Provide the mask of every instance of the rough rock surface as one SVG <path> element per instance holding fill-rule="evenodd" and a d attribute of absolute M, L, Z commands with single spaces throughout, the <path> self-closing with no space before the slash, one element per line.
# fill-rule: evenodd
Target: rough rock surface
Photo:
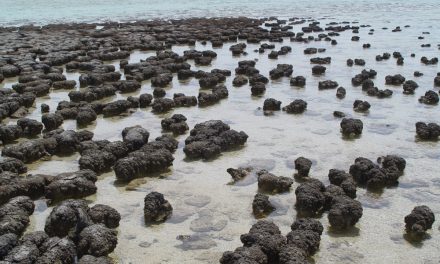
<path fill-rule="evenodd" d="M 248 233 L 241 235 L 240 238 L 244 246 L 236 248 L 235 251 L 225 251 L 219 263 L 226 264 L 230 264 L 249 263 L 258 264 L 281 263 L 279 264 L 309 263 L 308 258 L 318 250 L 321 236 L 323 229 L 322 225 L 316 220 L 310 219 L 298 219 L 292 226 L 292 231 L 285 236 L 282 235 L 278 227 L 272 222 L 265 220 L 260 220 L 252 226 Z"/>
<path fill-rule="evenodd" d="M 256 218 L 260 218 L 264 217 L 269 214 L 276 209 L 275 208 L 269 201 L 269 196 L 263 194 L 257 193 L 254 197 L 252 204 L 253 213 Z"/>
<path fill-rule="evenodd" d="M 145 197 L 144 202 L 144 216 L 145 222 L 149 223 L 154 222 L 152 223 L 162 222 L 166 220 L 172 213 L 173 208 L 169 202 L 164 198 L 163 194 L 156 192 L 151 192 Z"/>
<path fill-rule="evenodd" d="M 277 176 L 265 170 L 260 170 L 262 171 L 257 172 L 258 178 L 258 186 L 261 190 L 273 193 L 280 193 L 289 191 L 291 186 L 293 183 L 293 179 L 287 177 Z"/>
<path fill-rule="evenodd" d="M 362 134 L 363 128 L 363 122 L 359 119 L 347 118 L 343 118 L 343 119 L 340 124 L 342 134 L 345 136 L 349 136 L 353 135 L 357 136 L 361 134 Z"/>
<path fill-rule="evenodd" d="M 128 154 L 128 156 L 117 160 L 114 166 L 114 169 L 117 179 L 121 181 L 127 182 L 133 179 L 145 176 L 152 173 L 164 170 L 173 164 L 174 157 L 172 153 L 177 149 L 178 142 L 174 139 L 167 136 L 162 136 L 155 139 L 155 141 L 147 143 L 139 149 Z"/>
<path fill-rule="evenodd" d="M 244 131 L 239 132 L 230 129 L 229 125 L 226 124 L 219 120 L 211 120 L 206 122 L 198 124 L 190 131 L 190 136 L 185 141 L 184 151 L 187 157 L 209 159 L 219 155 L 222 152 L 244 145 L 248 137 Z"/>
<path fill-rule="evenodd" d="M 166 118 L 161 121 L 161 125 L 163 130 L 166 131 L 170 131 L 177 135 L 184 134 L 189 128 L 186 122 L 187 118 L 183 115 L 179 114 L 175 114 L 169 118 Z"/>
<path fill-rule="evenodd" d="M 309 160 L 309 159 L 302 157 L 300 157 L 295 160 L 295 168 L 298 172 L 297 176 L 298 175 L 300 177 L 307 177 L 309 173 L 310 169 L 312 165 L 312 161 Z"/>
<path fill-rule="evenodd" d="M 439 125 L 435 123 L 431 123 L 417 122 L 415 126 L 416 126 L 416 133 L 419 138 L 423 140 L 437 140 L 440 135 L 440 125 Z"/>
<path fill-rule="evenodd" d="M 429 229 L 431 229 L 435 219 L 434 213 L 432 211 L 429 207 L 423 205 L 414 207 L 411 213 L 404 218 L 406 231 L 411 235 L 416 238 L 420 238 L 424 236 L 425 232 Z"/>
<path fill-rule="evenodd" d="M 34 204 L 32 200 L 28 197 L 24 196 L 18 196 L 11 199 L 0 207 L 0 235 L 4 235 L 10 233 L 20 235 L 24 232 L 30 221 L 29 217 L 34 211 Z"/>

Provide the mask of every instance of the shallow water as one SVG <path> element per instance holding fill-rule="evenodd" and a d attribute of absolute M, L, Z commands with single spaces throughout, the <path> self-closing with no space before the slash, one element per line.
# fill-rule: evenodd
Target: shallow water
<path fill-rule="evenodd" d="M 317 0 L 313 1 L 301 0 L 292 1 L 284 0 L 269 1 L 265 0 L 194 0 L 190 1 L 180 0 L 92 0 L 78 0 L 74 1 L 66 0 L 0 0 L 0 26 L 34 23 L 38 24 L 76 22 L 119 21 L 130 21 L 144 19 L 169 18 L 242 16 L 253 17 L 273 16 L 286 17 L 297 16 L 301 17 L 310 16 L 314 17 L 329 16 L 334 16 L 340 19 L 358 19 L 362 18 L 363 22 L 388 21 L 395 19 L 406 21 L 413 19 L 434 20 L 438 21 L 440 6 L 437 0 L 407 0 L 403 1 L 391 0 L 364 0 L 360 1 L 346 0 Z"/>
<path fill-rule="evenodd" d="M 326 213 L 320 219 L 325 228 L 321 239 L 320 250 L 314 256 L 316 263 L 440 263 L 440 234 L 438 221 L 429 233 L 431 238 L 418 245 L 411 244 L 403 238 L 404 226 L 403 219 L 415 205 L 426 204 L 438 215 L 440 211 L 440 182 L 438 176 L 439 142 L 417 142 L 415 138 L 415 122 L 430 121 L 439 123 L 438 106 L 426 106 L 418 103 L 418 99 L 426 90 L 433 89 L 433 78 L 439 70 L 438 65 L 428 66 L 420 64 L 420 56 L 438 57 L 439 28 L 431 28 L 428 20 L 394 33 L 389 31 L 399 23 L 386 24 L 390 29 L 382 31 L 383 23 L 371 24 L 376 31 L 373 35 L 367 35 L 369 28 L 360 29 L 360 42 L 350 42 L 351 32 L 342 32 L 337 46 L 331 46 L 329 42 L 291 43 L 286 39 L 284 43 L 276 44 L 276 49 L 284 45 L 292 46 L 293 52 L 270 61 L 265 54 L 253 53 L 257 45 L 248 44 L 246 56 L 232 57 L 227 43 L 223 48 L 213 48 L 218 55 L 210 67 L 197 67 L 193 64 L 192 69 L 209 70 L 215 68 L 234 70 L 239 60 L 258 59 L 257 67 L 264 76 L 279 63 L 292 63 L 294 70 L 293 76 L 302 75 L 307 78 L 307 85 L 303 88 L 290 87 L 288 78 L 268 82 L 265 96 L 252 98 L 248 85 L 238 88 L 232 86 L 233 77 L 228 77 L 225 83 L 229 90 L 229 98 L 209 107 L 178 108 L 166 114 L 153 114 L 150 108 L 140 109 L 126 117 L 100 118 L 86 129 L 93 131 L 96 139 L 120 140 L 122 128 L 139 124 L 149 130 L 152 139 L 161 134 L 160 119 L 179 112 L 187 117 L 190 129 L 197 123 L 213 119 L 220 119 L 230 124 L 232 129 L 245 131 L 249 136 L 248 142 L 242 149 L 225 153 L 213 161 L 187 161 L 182 150 L 186 134 L 177 138 L 181 144 L 175 154 L 174 164 L 170 171 L 153 177 L 138 179 L 126 185 L 115 184 L 114 172 L 101 175 L 97 183 L 98 193 L 88 198 L 91 202 L 109 204 L 122 214 L 117 247 L 112 256 L 120 263 L 217 263 L 222 253 L 240 246 L 239 235 L 247 232 L 254 221 L 251 205 L 258 188 L 254 180 L 230 186 L 231 177 L 226 172 L 226 168 L 250 165 L 268 169 L 276 175 L 294 176 L 293 161 L 301 155 L 314 161 L 310 175 L 328 184 L 328 169 L 335 168 L 347 170 L 356 157 L 363 156 L 373 160 L 382 155 L 397 154 L 407 159 L 407 167 L 397 187 L 385 189 L 383 193 L 377 194 L 358 188 L 358 199 L 364 207 L 364 214 L 354 229 L 347 233 L 337 234 L 330 231 Z M 390 99 L 378 99 L 366 96 L 360 88 L 351 86 L 351 78 L 365 67 L 347 67 L 345 63 L 348 58 L 362 58 L 366 60 L 366 68 L 374 68 L 379 73 L 374 81 L 380 89 L 391 88 L 394 93 Z M 143 221 L 143 198 L 152 190 L 163 193 L 174 208 L 172 217 L 163 224 L 146 226 Z M 296 216 L 294 191 L 299 183 L 294 183 L 290 192 L 269 197 L 277 210 L 269 216 L 286 235 Z M 52 157 L 51 161 L 34 163 L 29 166 L 29 173 L 53 174 L 78 170 L 79 153 L 70 157 Z M 299 97 L 308 103 L 307 111 L 300 116 L 278 112 L 271 116 L 264 116 L 261 109 L 265 97 L 280 99 L 284 106 Z M 343 140 L 339 131 L 340 120 L 333 117 L 333 110 L 343 111 L 350 116 L 361 118 L 364 123 L 364 133 L 358 140 Z M 385 75 L 398 73 L 420 84 L 415 95 L 403 95 L 401 87 L 384 86 Z M 167 98 L 178 92 L 197 96 L 199 88 L 197 79 L 181 82 L 174 78 L 172 86 L 167 88 Z M 49 96 L 37 99 L 36 108 L 28 116 L 40 120 L 40 103 L 48 103 L 54 110 L 59 101 L 68 99 L 68 91 L 53 91 Z M 46 217 L 51 211 L 43 201 L 38 201 L 29 231 L 43 229 Z M 323 57 L 329 56 L 333 59 L 324 76 L 312 76 L 309 58 L 318 56 Z M 334 80 L 347 89 L 347 97 L 341 101 L 335 97 L 335 90 L 318 91 L 318 82 L 327 79 Z M 400 50 L 405 58 L 405 66 L 397 66 L 394 59 L 376 63 L 374 55 Z M 355 113 L 352 109 L 354 99 L 368 100 L 372 106 L 368 114 Z M 153 91 L 147 80 L 137 93 L 118 95 L 107 100 L 112 100 Z M 314 55 L 303 55 L 305 47 L 327 48 L 327 52 Z M 135 62 L 155 54 L 151 52 L 134 52 L 129 60 Z M 64 129 L 77 129 L 74 120 L 63 123 Z M 173 50 L 181 54 L 190 47 L 176 45 Z M 192 240 L 183 242 L 177 239 L 178 235 L 191 235 Z M 204 46 L 197 42 L 195 50 L 212 49 L 209 44 Z M 423 41 L 416 38 L 424 31 L 432 31 Z M 9 79 L 0 86 L 9 87 L 17 80 Z M 424 76 L 417 78 L 412 77 L 415 70 L 423 72 Z M 362 43 L 372 43 L 371 49 L 362 49 Z M 68 73 L 67 79 L 77 79 L 80 75 Z M 420 48 L 422 43 L 432 43 L 432 48 Z M 413 52 L 417 54 L 416 59 L 408 56 Z M 325 18 L 321 24 L 333 21 Z M 108 62 L 117 65 L 119 61 Z"/>

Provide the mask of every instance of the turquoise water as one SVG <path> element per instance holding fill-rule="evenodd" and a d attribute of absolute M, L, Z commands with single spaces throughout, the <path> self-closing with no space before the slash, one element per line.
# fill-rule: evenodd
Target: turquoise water
<path fill-rule="evenodd" d="M 267 0 L 243 0 L 239 1 L 229 0 L 124 0 L 30 0 L 0 0 L 0 25 L 42 24 L 68 22 L 126 21 L 145 19 L 166 18 L 200 17 L 243 16 L 255 17 L 270 16 L 290 17 L 297 16 L 310 16 L 314 17 L 329 16 L 354 20 L 360 20 L 364 23 L 376 21 L 384 21 L 397 19 L 405 21 L 414 21 L 420 19 L 434 21 L 439 21 L 438 16 L 440 12 L 440 0 L 407 0 L 403 1 L 389 0 L 366 0 L 362 1 L 344 0 L 298 0 L 294 1 L 288 0 L 271 1 Z"/>

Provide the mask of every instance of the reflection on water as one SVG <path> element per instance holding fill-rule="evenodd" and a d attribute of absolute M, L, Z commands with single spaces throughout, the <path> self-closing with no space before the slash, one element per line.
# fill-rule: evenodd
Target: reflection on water
<path fill-rule="evenodd" d="M 368 29 L 361 29 L 361 42 L 350 42 L 351 32 L 342 32 L 336 47 L 327 42 L 297 43 L 276 43 L 276 48 L 286 44 L 292 46 L 293 52 L 270 61 L 266 55 L 252 52 L 259 46 L 248 44 L 248 56 L 232 57 L 228 45 L 213 49 L 219 54 L 210 67 L 191 67 L 206 70 L 216 68 L 233 70 L 241 59 L 258 59 L 257 68 L 265 75 L 279 63 L 293 64 L 294 75 L 305 75 L 308 83 L 303 89 L 291 87 L 287 78 L 268 83 L 265 96 L 252 98 L 249 86 L 238 88 L 232 86 L 232 76 L 226 82 L 230 97 L 213 106 L 204 108 L 179 108 L 167 114 L 153 114 L 150 109 L 139 109 L 126 117 L 101 118 L 86 128 L 95 132 L 95 139 L 120 140 L 122 128 L 139 124 L 146 128 L 154 139 L 161 134 L 160 120 L 175 113 L 185 114 L 191 128 L 197 123 L 212 119 L 221 119 L 231 125 L 233 129 L 245 131 L 249 136 L 246 147 L 236 151 L 227 152 L 213 161 L 187 161 L 182 151 L 185 135 L 176 137 L 180 142 L 172 169 L 158 177 L 138 179 L 127 185 L 116 184 L 113 171 L 99 176 L 97 194 L 87 198 L 93 203 L 105 203 L 115 208 L 122 214 L 118 246 L 112 256 L 121 263 L 216 263 L 224 250 L 232 250 L 240 245 L 239 235 L 248 231 L 254 221 L 251 204 L 258 187 L 254 175 L 235 185 L 230 185 L 231 177 L 225 170 L 230 167 L 249 166 L 267 169 L 277 175 L 294 176 L 293 162 L 299 155 L 313 159 L 311 176 L 328 183 L 327 175 L 330 168 L 347 169 L 357 156 L 373 159 L 386 154 L 399 154 L 407 160 L 407 167 L 398 187 L 386 189 L 380 194 L 358 190 L 358 198 L 364 208 L 364 214 L 356 228 L 345 233 L 337 233 L 329 229 L 326 214 L 320 219 L 325 227 L 319 252 L 314 256 L 316 263 L 439 263 L 440 235 L 437 222 L 431 233 L 431 238 L 423 242 L 423 246 L 414 246 L 403 238 L 403 218 L 419 203 L 427 204 L 436 213 L 440 213 L 440 185 L 438 177 L 439 144 L 434 142 L 415 142 L 415 124 L 418 120 L 440 122 L 438 107 L 421 105 L 416 99 L 427 90 L 433 88 L 433 78 L 439 70 L 438 66 L 424 66 L 419 61 L 421 56 L 433 57 L 439 54 L 434 44 L 432 48 L 421 48 L 417 36 L 423 31 L 432 31 L 423 42 L 438 43 L 438 29 L 430 28 L 428 23 L 414 24 L 400 33 L 381 30 L 382 25 L 372 25 L 376 30 L 374 35 L 367 35 Z M 384 80 L 386 75 L 399 73 L 412 80 L 415 69 L 423 72 L 424 76 L 415 79 L 419 86 L 415 95 L 403 95 L 401 87 L 392 87 L 394 95 L 386 100 L 366 96 L 359 87 L 351 86 L 351 78 L 364 68 L 358 66 L 347 67 L 345 63 L 348 58 L 364 58 L 367 66 L 379 72 L 374 83 L 381 89 L 385 89 Z M 173 206 L 173 216 L 163 224 L 146 226 L 143 220 L 143 198 L 152 190 L 163 193 Z M 299 183 L 293 183 L 292 192 L 269 197 L 278 209 L 269 216 L 286 234 L 296 216 L 294 190 Z M 68 157 L 53 157 L 49 160 L 29 165 L 29 173 L 41 173 L 52 174 L 77 170 L 79 154 Z M 308 101 L 308 110 L 303 115 L 290 115 L 280 111 L 270 116 L 263 115 L 261 109 L 264 99 L 271 97 L 281 100 L 284 105 L 298 98 Z M 344 140 L 339 131 L 339 120 L 331 116 L 334 110 L 344 111 L 347 115 L 363 119 L 365 133 L 356 140 Z M 333 58 L 324 77 L 311 76 L 310 56 L 304 55 L 303 49 L 310 46 L 328 49 L 324 55 Z M 68 100 L 68 91 L 54 91 L 46 97 L 37 99 L 36 108 L 31 110 L 30 117 L 41 120 L 40 108 L 41 103 L 49 104 L 53 112 L 60 100 Z M 181 82 L 174 78 L 172 85 L 166 89 L 168 98 L 175 92 L 198 96 L 199 88 L 197 80 Z M 30 230 L 42 230 L 51 207 L 47 208 L 43 201 L 37 201 Z M 348 91 L 346 98 L 342 100 L 335 98 L 335 90 L 318 91 L 318 82 L 326 79 L 335 80 Z M 405 66 L 397 66 L 394 59 L 376 63 L 374 55 L 400 50 L 405 58 Z M 372 106 L 368 114 L 355 113 L 352 109 L 354 99 L 368 100 Z M 109 101 L 153 91 L 149 81 L 145 81 L 140 91 L 105 99 Z M 154 53 L 135 51 L 130 58 L 130 62 L 136 62 Z M 64 129 L 77 129 L 74 120 L 63 123 Z M 181 54 L 189 47 L 176 45 L 173 50 Z M 68 79 L 78 80 L 79 73 L 65 73 Z M 197 42 L 195 49 L 200 50 L 211 49 L 210 45 L 204 46 Z M 9 87 L 17 80 L 9 79 L 0 86 Z M 372 43 L 371 49 L 362 49 L 362 43 Z M 408 56 L 413 52 L 417 54 L 416 59 Z"/>

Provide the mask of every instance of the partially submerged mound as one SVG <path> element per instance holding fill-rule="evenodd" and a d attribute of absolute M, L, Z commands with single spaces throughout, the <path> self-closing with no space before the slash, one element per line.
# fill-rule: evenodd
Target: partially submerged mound
<path fill-rule="evenodd" d="M 267 192 L 276 193 L 280 193 L 289 191 L 291 186 L 293 183 L 293 179 L 286 177 L 281 176 L 277 176 L 265 170 L 261 170 L 257 172 L 258 178 L 258 185 L 259 189 L 260 189 Z"/>
<path fill-rule="evenodd" d="M 173 153 L 177 148 L 177 141 L 169 136 L 162 136 L 155 139 L 155 141 L 147 143 L 139 149 L 128 154 L 128 156 L 117 160 L 114 166 L 115 175 L 118 180 L 125 182 L 157 172 L 165 170 L 172 165 L 174 160 Z"/>
<path fill-rule="evenodd" d="M 422 239 L 428 229 L 431 229 L 435 219 L 434 213 L 432 211 L 428 206 L 423 205 L 421 206 L 416 206 L 409 215 L 405 216 L 405 225 L 406 231 L 412 238 L 417 239 Z"/>
<path fill-rule="evenodd" d="M 323 229 L 322 225 L 315 219 L 298 219 L 292 225 L 292 231 L 284 237 L 278 227 L 272 222 L 265 220 L 260 220 L 252 226 L 248 233 L 241 235 L 242 247 L 238 247 L 235 251 L 225 251 L 220 261 L 221 264 L 239 264 L 246 263 L 265 264 L 276 263 L 283 264 L 304 263 L 309 263 L 308 258 L 318 250 Z"/>
<path fill-rule="evenodd" d="M 151 192 L 145 197 L 144 202 L 144 218 L 146 223 L 153 223 L 162 222 L 166 220 L 172 213 L 173 208 L 169 202 L 164 198 L 163 194 L 156 192 Z"/>
<path fill-rule="evenodd" d="M 169 131 L 173 132 L 173 134 L 177 135 L 184 134 L 189 128 L 186 122 L 187 118 L 184 115 L 180 114 L 174 114 L 172 117 L 163 119 L 161 122 L 162 129 L 165 131 Z"/>
<path fill-rule="evenodd" d="M 34 211 L 34 204 L 32 200 L 28 197 L 24 196 L 18 196 L 11 199 L 6 203 L 0 207 L 0 235 L 4 235 L 8 233 L 12 233 L 16 235 L 20 235 L 24 232 L 28 225 L 30 221 L 29 217 L 31 216 Z"/>
<path fill-rule="evenodd" d="M 363 128 L 363 123 L 360 119 L 348 118 L 343 118 L 343 119 L 340 124 L 342 134 L 347 137 L 352 136 L 358 136 L 362 134 Z"/>
<path fill-rule="evenodd" d="M 253 213 L 256 218 L 262 218 L 269 214 L 276 209 L 275 208 L 271 203 L 270 203 L 268 195 L 257 193 L 254 197 L 252 204 Z"/>
<path fill-rule="evenodd" d="M 45 231 L 50 237 L 54 238 L 63 237 L 72 243 L 73 256 L 91 255 L 95 257 L 99 257 L 106 256 L 112 252 L 116 246 L 117 242 L 117 233 L 113 228 L 119 227 L 120 214 L 114 209 L 109 206 L 103 205 L 99 205 L 89 208 L 85 200 L 74 200 L 70 199 L 63 202 L 55 207 L 47 218 L 45 226 Z M 63 263 L 74 263 L 72 262 L 60 262 Z"/>
<path fill-rule="evenodd" d="M 416 133 L 418 137 L 422 140 L 437 140 L 440 135 L 440 125 L 439 125 L 435 123 L 431 123 L 417 122 L 415 126 L 416 126 Z"/>
<path fill-rule="evenodd" d="M 185 146 L 183 150 L 188 158 L 198 158 L 209 159 L 219 155 L 222 152 L 244 145 L 247 140 L 248 136 L 245 132 L 241 131 L 239 132 L 230 129 L 230 126 L 219 120 L 212 120 L 197 124 L 190 132 L 190 136 L 185 141 Z"/>
<path fill-rule="evenodd" d="M 405 159 L 395 155 L 387 155 L 389 156 L 382 157 L 378 159 L 380 164 L 377 164 L 370 160 L 366 158 L 360 157 L 355 159 L 355 163 L 350 166 L 350 173 L 353 177 L 353 178 L 359 185 L 374 189 L 386 187 L 394 185 L 398 182 L 398 178 L 402 175 L 406 165 Z"/>
<path fill-rule="evenodd" d="M 295 191 L 296 197 L 296 202 L 295 206 L 300 215 L 315 216 L 320 214 L 325 211 L 329 210 L 328 217 L 330 224 L 334 229 L 341 230 L 347 229 L 355 225 L 362 216 L 363 211 L 361 203 L 353 199 L 353 187 L 355 192 L 356 187 L 351 184 L 350 188 L 347 188 L 347 192 L 343 187 L 350 179 L 334 176 L 337 172 L 332 172 L 328 175 L 331 176 L 330 181 L 332 181 L 339 184 L 340 186 L 332 184 L 326 187 L 322 182 L 316 179 L 309 179 L 297 187 Z"/>

